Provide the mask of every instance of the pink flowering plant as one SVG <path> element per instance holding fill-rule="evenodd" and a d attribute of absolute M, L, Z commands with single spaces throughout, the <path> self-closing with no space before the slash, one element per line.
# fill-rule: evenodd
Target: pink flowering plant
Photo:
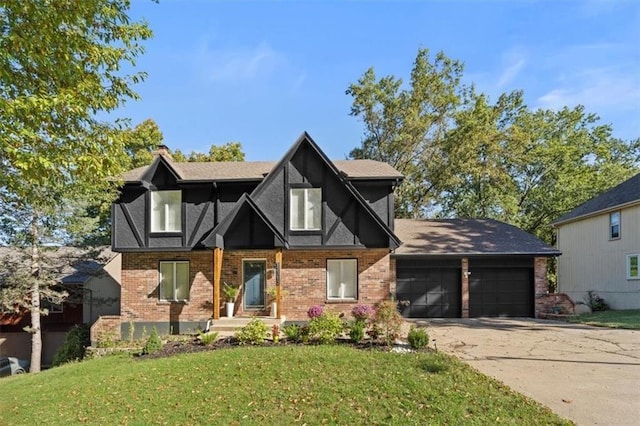
<path fill-rule="evenodd" d="M 307 314 L 310 319 L 313 319 L 319 317 L 323 314 L 323 307 L 318 305 L 313 305 L 307 312 Z"/>
<path fill-rule="evenodd" d="M 374 317 L 375 315 L 375 310 L 372 306 L 368 305 L 356 305 L 351 312 L 352 315 L 356 321 L 365 321 Z"/>

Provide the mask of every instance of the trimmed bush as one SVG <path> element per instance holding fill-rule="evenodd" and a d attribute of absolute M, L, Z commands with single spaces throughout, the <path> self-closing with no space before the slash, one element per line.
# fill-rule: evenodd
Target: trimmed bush
<path fill-rule="evenodd" d="M 269 332 L 269 328 L 266 323 L 259 319 L 255 318 L 237 332 L 236 332 L 235 336 L 238 340 L 240 344 L 262 344 L 267 339 Z"/>
<path fill-rule="evenodd" d="M 413 326 L 410 330 L 407 338 L 408 342 L 413 349 L 419 350 L 424 348 L 428 345 L 429 341 L 429 337 L 427 332 L 425 328 L 421 328 Z"/>
<path fill-rule="evenodd" d="M 609 306 L 607 302 L 596 293 L 596 292 L 592 290 L 587 292 L 587 295 L 585 299 L 585 303 L 591 308 L 592 312 L 609 310 Z"/>
<path fill-rule="evenodd" d="M 319 316 L 312 318 L 309 324 L 309 337 L 316 342 L 323 344 L 328 344 L 333 343 L 338 336 L 343 332 L 344 328 L 343 322 L 337 314 L 329 312 L 324 312 Z"/>
<path fill-rule="evenodd" d="M 200 340 L 203 345 L 207 346 L 213 343 L 218 339 L 219 333 L 217 332 L 206 332 L 208 333 L 201 332 L 199 335 Z"/>
<path fill-rule="evenodd" d="M 65 363 L 73 361 L 82 360 L 85 355 L 86 349 L 90 344 L 90 330 L 88 324 L 74 326 L 66 335 L 63 345 L 59 348 L 54 357 L 53 366 L 58 366 Z"/>
<path fill-rule="evenodd" d="M 158 335 L 156 327 L 154 326 L 151 333 L 144 346 L 142 352 L 144 354 L 151 354 L 159 351 L 162 347 L 162 342 Z"/>

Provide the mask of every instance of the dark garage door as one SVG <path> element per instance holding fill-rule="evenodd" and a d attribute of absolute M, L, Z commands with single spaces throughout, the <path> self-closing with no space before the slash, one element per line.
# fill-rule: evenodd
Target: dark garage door
<path fill-rule="evenodd" d="M 396 270 L 397 288 L 397 300 L 410 302 L 406 307 L 401 304 L 401 312 L 404 317 L 413 318 L 440 318 L 444 317 L 453 318 L 461 317 L 461 297 L 460 293 L 461 283 L 460 268 L 434 267 L 424 266 L 424 262 L 404 262 L 398 261 Z"/>
<path fill-rule="evenodd" d="M 533 297 L 533 268 L 470 268 L 469 287 L 469 317 L 487 316 L 526 317 L 532 317 L 534 308 Z"/>

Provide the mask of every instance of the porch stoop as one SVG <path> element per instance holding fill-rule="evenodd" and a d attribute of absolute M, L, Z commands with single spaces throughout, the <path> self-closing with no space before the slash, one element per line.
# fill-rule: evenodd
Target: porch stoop
<path fill-rule="evenodd" d="M 274 325 L 281 325 L 287 320 L 283 315 L 281 319 L 271 317 L 251 316 L 238 316 L 240 317 L 226 318 L 222 318 L 215 320 L 210 320 L 209 328 L 208 331 L 226 332 L 224 333 L 234 332 L 248 324 L 252 320 L 256 318 L 262 320 L 270 329 Z"/>

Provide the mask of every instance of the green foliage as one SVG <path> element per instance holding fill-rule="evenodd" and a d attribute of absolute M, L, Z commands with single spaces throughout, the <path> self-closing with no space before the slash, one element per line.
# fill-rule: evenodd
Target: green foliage
<path fill-rule="evenodd" d="M 308 336 L 308 327 L 297 325 L 299 324 L 289 324 L 283 328 L 283 332 L 285 335 L 288 341 L 299 343 L 303 341 L 305 334 Z"/>
<path fill-rule="evenodd" d="M 235 302 L 236 299 L 239 293 L 239 287 L 225 283 L 224 282 L 223 288 L 223 292 L 228 303 L 229 302 Z"/>
<path fill-rule="evenodd" d="M 141 362 L 126 356 L 108 357 L 50 370 L 46 375 L 28 375 L 17 380 L 1 380 L 4 398 L 0 398 L 0 409 L 3 424 L 16 425 L 41 424 L 45 418 L 48 424 L 76 424 L 80 423 L 121 424 L 123 419 L 136 424 L 178 424 L 213 425 L 258 423 L 267 425 L 294 424 L 303 412 L 300 422 L 314 425 L 325 423 L 345 425 L 357 424 L 476 425 L 511 424 L 534 425 L 570 425 L 547 408 L 515 392 L 496 381 L 481 374 L 455 358 L 442 353 L 424 352 L 406 356 L 380 351 L 364 351 L 341 345 L 322 346 L 250 347 L 185 354 L 175 357 L 152 359 Z M 214 383 L 229 383 L 234 392 L 210 392 Z M 167 409 L 167 396 L 179 401 Z M 29 409 L 15 409 L 16 405 L 28 402 Z"/>
<path fill-rule="evenodd" d="M 186 155 L 179 150 L 176 150 L 172 155 L 175 161 L 180 162 L 212 162 L 235 161 L 245 161 L 245 155 L 242 150 L 242 146 L 240 142 L 229 142 L 223 145 L 213 145 L 211 146 L 208 154 L 193 151 L 187 155 Z"/>
<path fill-rule="evenodd" d="M 211 332 L 203 333 L 205 332 L 200 332 L 199 334 L 199 338 L 202 344 L 206 346 L 208 346 L 218 340 L 219 334 L 218 332 Z"/>
<path fill-rule="evenodd" d="M 41 363 L 40 290 L 46 286 L 39 278 L 39 249 L 44 243 L 65 242 L 65 230 L 77 211 L 85 209 L 90 201 L 107 193 L 115 196 L 118 182 L 107 178 L 119 175 L 125 154 L 122 122 L 112 123 L 101 121 L 100 117 L 119 108 L 128 99 L 138 98 L 132 87 L 146 76 L 142 73 L 127 74 L 125 65 L 134 66 L 136 58 L 144 52 L 140 42 L 151 37 L 152 33 L 146 23 L 132 21 L 127 14 L 131 3 L 120 0 L 98 0 L 71 2 L 64 0 L 5 0 L 0 8 L 0 110 L 3 118 L 0 122 L 0 195 L 1 239 L 16 246 L 31 246 L 31 257 L 27 265 L 33 280 L 24 288 L 20 303 L 31 311 L 32 346 L 31 371 L 39 372 Z"/>
<path fill-rule="evenodd" d="M 377 79 L 373 69 L 368 69 L 356 83 L 349 86 L 347 93 L 352 96 L 351 115 L 363 120 L 364 134 L 362 145 L 351 152 L 352 158 L 367 158 L 387 162 L 405 175 L 405 181 L 396 190 L 396 217 L 422 217 L 427 216 L 492 218 L 516 225 L 553 245 L 554 239 L 549 223 L 588 199 L 638 173 L 640 154 L 640 139 L 624 141 L 613 138 L 611 126 L 601 124 L 598 115 L 587 113 L 582 106 L 564 108 L 557 110 L 530 109 L 523 101 L 523 93 L 518 91 L 501 94 L 494 103 L 487 96 L 461 84 L 463 65 L 439 52 L 432 60 L 427 49 L 419 49 L 408 84 L 393 76 Z"/>
<path fill-rule="evenodd" d="M 86 349 L 91 344 L 90 339 L 90 329 L 88 325 L 84 324 L 82 325 L 75 325 L 67 334 L 63 343 L 54 356 L 53 365 L 56 366 L 73 361 L 81 360 L 84 358 Z"/>
<path fill-rule="evenodd" d="M 349 337 L 353 342 L 358 343 L 364 340 L 366 326 L 366 322 L 361 320 L 355 320 L 350 324 L 349 331 Z"/>
<path fill-rule="evenodd" d="M 404 321 L 397 308 L 397 302 L 389 300 L 387 301 L 382 301 L 375 305 L 376 313 L 374 321 L 377 328 L 379 330 L 380 338 L 386 345 L 391 346 L 399 336 L 402 325 Z"/>
<path fill-rule="evenodd" d="M 158 335 L 156 327 L 154 326 L 151 333 L 144 346 L 142 352 L 144 354 L 151 354 L 156 352 L 162 349 L 162 342 Z"/>
<path fill-rule="evenodd" d="M 259 319 L 254 318 L 246 325 L 237 332 L 236 332 L 235 336 L 238 340 L 240 344 L 262 344 L 267 338 L 269 333 L 269 329 L 266 323 Z"/>
<path fill-rule="evenodd" d="M 309 323 L 309 338 L 321 344 L 329 344 L 335 342 L 336 338 L 344 331 L 344 325 L 342 319 L 335 313 L 325 311 L 322 314 L 311 319 Z"/>
<path fill-rule="evenodd" d="M 602 311 L 606 311 L 610 309 L 609 304 L 594 291 L 590 290 L 585 298 L 585 303 L 591 308 L 592 312 Z"/>
<path fill-rule="evenodd" d="M 429 341 L 429 337 L 427 332 L 425 328 L 412 326 L 410 330 L 407 337 L 408 342 L 413 349 L 419 350 L 424 348 L 428 346 Z"/>

